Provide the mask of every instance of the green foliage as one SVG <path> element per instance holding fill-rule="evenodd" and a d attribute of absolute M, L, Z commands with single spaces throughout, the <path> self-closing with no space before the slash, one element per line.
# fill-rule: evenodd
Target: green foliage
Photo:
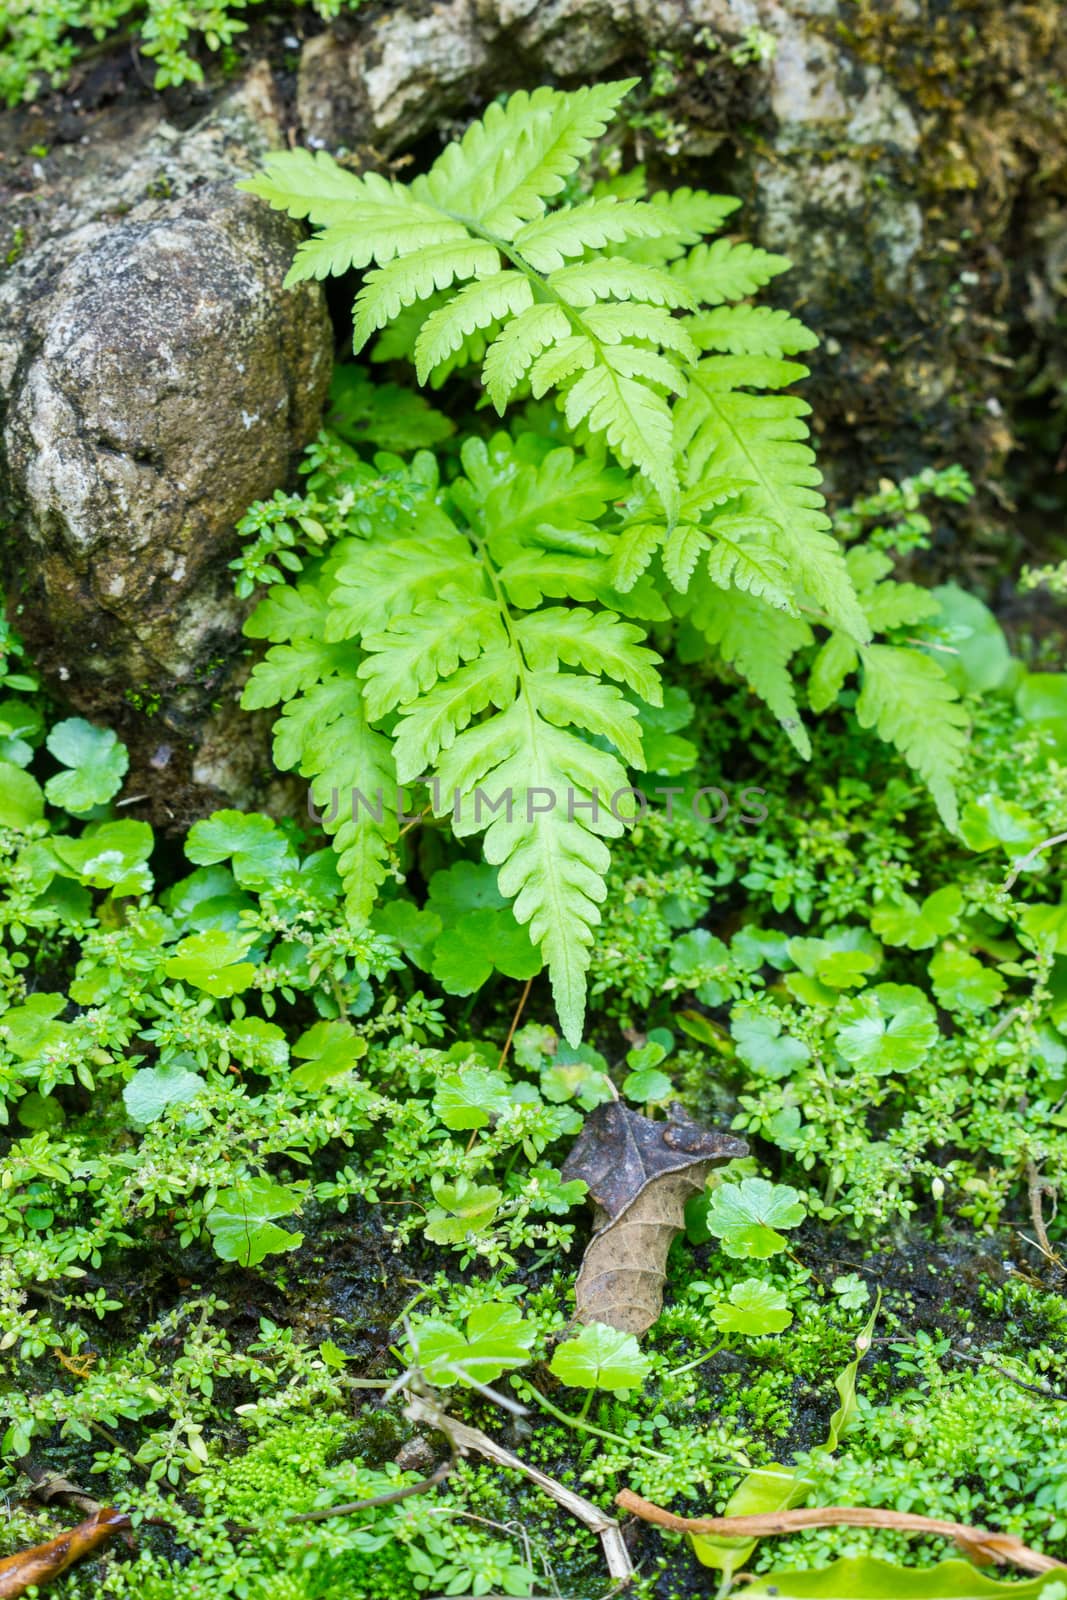
<path fill-rule="evenodd" d="M 642 1387 L 652 1368 L 652 1362 L 643 1355 L 634 1336 L 594 1322 L 583 1328 L 578 1335 L 559 1344 L 553 1354 L 549 1370 L 568 1386 L 625 1393 Z"/>
<path fill-rule="evenodd" d="M 427 1318 L 418 1323 L 412 1334 L 410 1348 L 412 1360 L 429 1382 L 441 1387 L 450 1387 L 458 1382 L 484 1386 L 498 1380 L 503 1373 L 526 1363 L 538 1330 L 524 1320 L 513 1304 L 488 1302 L 480 1305 L 470 1313 L 463 1330 L 441 1319 Z"/>
<path fill-rule="evenodd" d="M 738 1185 L 723 1183 L 713 1189 L 707 1212 L 707 1230 L 720 1240 L 727 1254 L 742 1259 L 753 1258 L 764 1259 L 787 1248 L 787 1241 L 778 1229 L 793 1229 L 804 1219 L 804 1208 L 796 1191 L 787 1185 L 776 1185 L 759 1178 L 746 1178 Z"/>
<path fill-rule="evenodd" d="M 75 815 L 87 813 L 111 799 L 119 790 L 128 766 L 127 752 L 111 730 L 97 728 L 80 718 L 71 718 L 54 725 L 46 740 L 47 750 L 67 769 L 50 778 L 44 789 L 49 802 Z"/>
<path fill-rule="evenodd" d="M 838 1600 L 845 1595 L 851 1600 L 988 1600 L 1062 1600 L 1067 1588 L 1052 1574 L 1021 1581 L 995 1580 L 961 1560 L 947 1560 L 932 1568 L 918 1571 L 864 1556 L 845 1557 L 818 1571 L 777 1571 L 756 1579 L 747 1592 L 756 1597 L 778 1597 L 782 1600 Z"/>
<path fill-rule="evenodd" d="M 797 1502 L 889 1505 L 1007 1529 L 1054 1550 L 1067 1538 L 1063 1303 L 1032 1286 L 1030 1191 L 1067 1160 L 1067 920 L 1059 833 L 1067 801 L 1067 677 L 1013 651 L 978 597 L 895 580 L 893 559 L 927 547 L 935 507 L 970 494 L 959 470 L 927 471 L 827 519 L 795 383 L 814 338 L 791 314 L 747 302 L 788 263 L 717 232 L 736 203 L 686 188 L 650 194 L 643 172 L 596 182 L 583 169 L 624 88 L 543 91 L 498 105 L 410 186 L 295 151 L 252 186 L 318 225 L 296 272 L 363 271 L 356 327 L 379 334 L 371 360 L 411 358 L 448 407 L 343 366 L 301 487 L 249 510 L 234 573 L 242 596 L 263 590 L 248 631 L 270 647 L 251 673 L 245 705 L 276 708 L 276 764 L 305 776 L 334 848 L 320 849 L 309 819 L 220 810 L 164 845 L 119 801 L 127 756 L 113 734 L 51 708 L 4 625 L 0 719 L 0 1413 L 5 1457 L 37 1452 L 147 1515 L 136 1555 L 65 1575 L 67 1600 L 313 1600 L 448 1593 L 601 1592 L 600 1550 L 504 1470 L 458 1463 L 439 1489 L 298 1528 L 286 1518 L 410 1488 L 405 1386 L 500 1438 L 495 1398 L 519 1406 L 510 1446 L 607 1507 L 622 1482 L 655 1499 L 745 1512 Z M 676 1097 L 709 1125 L 745 1131 L 753 1153 L 714 1176 L 671 1254 L 665 1312 L 645 1339 L 570 1322 L 586 1189 L 559 1172 L 587 1111 L 622 1094 L 654 1118 Z M 699 1556 L 727 1580 L 748 1560 L 799 1595 L 839 1582 L 951 1594 L 960 1573 L 890 1533 L 815 1530 L 775 1543 L 701 1541 Z M 1028 1271 L 962 1294 L 967 1242 L 1004 1224 Z M 9 1545 L 46 1536 L 11 1465 Z M 690 1553 L 669 1547 L 663 1592 L 700 1580 Z M 478 384 L 513 419 L 499 430 L 477 406 Z M 872 1339 L 872 1287 L 885 1281 L 884 1339 Z M 557 1409 L 560 1383 L 585 1391 L 579 1416 Z M 1064 1225 L 1044 1211 L 1053 1250 Z"/>
<path fill-rule="evenodd" d="M 33 99 L 42 90 L 62 86 L 85 47 L 86 37 L 101 41 L 123 27 L 137 30 L 139 51 L 154 64 L 154 87 L 158 90 L 187 83 L 204 83 L 204 50 L 224 58 L 248 25 L 240 14 L 252 0 L 92 0 L 48 0 L 45 6 L 34 0 L 9 0 L 0 23 L 0 95 L 9 106 Z M 313 11 L 327 20 L 339 14 L 341 0 L 311 0 Z M 361 0 L 347 0 L 347 9 L 355 9 Z M 298 7 L 307 0 L 292 0 Z"/>
<path fill-rule="evenodd" d="M 627 768 L 681 772 L 694 746 L 678 739 L 678 696 L 664 704 L 658 657 L 645 638 L 676 635 L 681 660 L 719 659 L 766 701 L 801 755 L 812 749 L 790 669 L 793 656 L 819 644 L 809 673 L 812 710 L 834 708 L 850 672 L 862 676 L 854 715 L 902 752 L 952 828 L 968 719 L 941 664 L 906 632 L 938 613 L 929 592 L 891 579 L 892 557 L 872 542 L 844 552 L 825 511 L 801 401 L 779 392 L 807 374 L 791 357 L 812 347 L 815 338 L 790 315 L 744 302 L 787 263 L 727 239 L 704 245 L 735 203 L 692 189 L 649 195 L 642 173 L 583 189 L 580 167 L 631 86 L 628 81 L 565 93 L 545 88 L 495 105 L 411 184 L 346 170 L 324 152 L 278 152 L 244 188 L 322 229 L 300 247 L 289 281 L 362 270 L 355 310 L 356 349 L 382 330 L 373 357 L 412 356 L 420 383 L 476 373 L 495 408 L 555 393 L 563 424 L 541 404 L 512 432 L 451 442 L 449 422 L 420 399 L 349 368 L 335 384 L 331 420 L 341 436 L 323 434 L 309 453 L 307 498 L 277 497 L 244 519 L 256 541 L 237 563 L 242 594 L 261 581 L 274 586 L 248 626 L 273 645 L 245 691 L 246 707 L 281 706 L 274 758 L 306 777 L 337 848 L 352 915 L 369 918 L 397 862 L 403 796 L 428 783 L 429 810 L 461 838 L 485 830 L 484 855 L 534 948 L 489 938 L 485 918 L 458 942 L 399 906 L 376 913 L 453 993 L 473 992 L 488 976 L 489 950 L 507 976 L 529 977 L 544 960 L 566 1038 L 578 1043 L 612 840 L 633 820 Z M 429 442 L 443 447 L 437 456 L 359 455 L 368 445 L 409 451 Z M 963 485 L 934 478 L 913 493 L 962 493 Z"/>
<path fill-rule="evenodd" d="M 222 1260 L 237 1262 L 244 1267 L 255 1266 L 270 1254 L 294 1249 L 302 1243 L 302 1234 L 289 1232 L 277 1226 L 274 1219 L 289 1215 L 299 1208 L 301 1197 L 297 1191 L 272 1183 L 265 1179 L 254 1179 L 238 1188 L 220 1191 L 204 1219 L 216 1251 Z"/>

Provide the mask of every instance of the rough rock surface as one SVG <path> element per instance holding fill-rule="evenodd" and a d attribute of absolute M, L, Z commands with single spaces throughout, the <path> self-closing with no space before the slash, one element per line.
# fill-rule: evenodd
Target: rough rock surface
<path fill-rule="evenodd" d="M 210 785 L 213 771 L 191 748 L 212 744 L 211 712 L 240 644 L 240 614 L 226 562 L 234 550 L 234 524 L 250 503 L 285 482 L 297 452 L 316 430 L 332 358 L 332 335 L 318 286 L 287 294 L 281 286 L 298 234 L 289 222 L 233 188 L 235 177 L 280 139 L 264 68 L 184 135 L 157 120 L 141 140 L 134 131 L 84 152 L 80 169 L 22 204 L 29 247 L 0 282 L 0 388 L 6 397 L 2 444 L 12 528 L 7 561 L 20 628 L 44 669 L 76 707 L 121 725 L 146 755 L 142 786 L 174 794 L 186 778 Z M 243 787 L 253 773 L 230 749 L 223 788 Z"/>

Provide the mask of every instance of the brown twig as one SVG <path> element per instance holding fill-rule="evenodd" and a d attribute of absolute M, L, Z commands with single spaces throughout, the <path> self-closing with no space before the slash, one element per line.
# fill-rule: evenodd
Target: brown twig
<path fill-rule="evenodd" d="M 1015 1537 L 916 1514 L 861 1507 L 825 1507 L 801 1508 L 763 1515 L 686 1518 L 667 1511 L 625 1489 L 616 1496 L 616 1504 L 642 1519 L 673 1531 L 738 1538 L 753 1538 L 789 1534 L 801 1529 L 843 1526 L 878 1528 L 950 1538 L 958 1544 L 972 1561 L 982 1564 L 1013 1564 L 1033 1573 L 1067 1569 L 1065 1564 L 1030 1548 Z"/>
<path fill-rule="evenodd" d="M 470 1427 L 442 1411 L 432 1400 L 409 1393 L 405 1414 L 413 1421 L 426 1423 L 444 1433 L 456 1454 L 475 1452 L 503 1467 L 519 1472 L 536 1484 L 599 1538 L 610 1576 L 624 1585 L 633 1578 L 634 1570 L 617 1521 L 592 1503 L 525 1461 L 478 1429 Z"/>
<path fill-rule="evenodd" d="M 127 1513 L 101 1505 L 91 1516 L 47 1542 L 18 1552 L 0 1561 L 0 1600 L 18 1600 L 28 1589 L 45 1586 L 76 1563 L 93 1554 L 118 1533 L 130 1537 L 131 1519 Z"/>
<path fill-rule="evenodd" d="M 416 1483 L 355 1502 L 288 1515 L 285 1520 L 289 1523 L 314 1523 L 336 1517 L 349 1515 L 399 1502 L 413 1496 L 424 1494 L 439 1486 L 455 1467 L 455 1456 L 445 1460 L 426 1478 Z M 243 1529 L 239 1531 L 256 1532 L 255 1528 Z"/>
<path fill-rule="evenodd" d="M 1023 856 L 1015 859 L 1012 864 L 1012 868 L 1002 885 L 1002 889 L 1006 892 L 1012 888 L 1022 872 L 1035 863 L 1044 851 L 1056 845 L 1067 842 L 1067 832 L 1063 832 L 1044 839 Z"/>
<path fill-rule="evenodd" d="M 1046 1196 L 1055 1201 L 1058 1189 L 1051 1182 L 1042 1176 L 1032 1158 L 1028 1158 L 1026 1168 L 1031 1219 L 1039 1248 L 1046 1259 L 1057 1265 L 1062 1265 L 1059 1257 L 1052 1247 L 1048 1238 L 1043 1213 L 1043 1200 Z"/>
<path fill-rule="evenodd" d="M 498 1071 L 503 1068 L 507 1060 L 517 1028 L 529 996 L 534 978 L 530 976 L 526 981 L 514 1013 L 508 1033 L 497 1066 Z"/>
<path fill-rule="evenodd" d="M 964 1352 L 952 1347 L 950 1353 L 957 1358 L 996 1373 L 1019 1388 L 1045 1399 L 1067 1404 L 1067 1396 L 1020 1379 L 1006 1369 L 981 1357 Z"/>

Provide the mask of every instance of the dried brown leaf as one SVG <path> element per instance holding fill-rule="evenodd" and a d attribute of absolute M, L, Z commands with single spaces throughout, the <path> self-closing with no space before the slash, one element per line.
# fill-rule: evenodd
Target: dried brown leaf
<path fill-rule="evenodd" d="M 109 1507 L 101 1507 L 97 1512 L 53 1540 L 17 1553 L 0 1561 L 0 1600 L 14 1600 L 32 1586 L 48 1584 L 76 1562 L 93 1553 L 119 1532 L 128 1532 L 132 1522 L 127 1514 Z"/>
<path fill-rule="evenodd" d="M 614 1101 L 593 1110 L 563 1167 L 563 1178 L 585 1180 L 594 1204 L 594 1231 L 585 1253 L 576 1286 L 578 1320 L 603 1323 L 638 1336 L 655 1322 L 661 1311 L 667 1253 L 674 1237 L 683 1226 L 686 1201 L 702 1191 L 711 1168 L 748 1153 L 743 1140 L 701 1127 L 678 1106 L 671 1106 L 667 1121 L 655 1121 Z"/>

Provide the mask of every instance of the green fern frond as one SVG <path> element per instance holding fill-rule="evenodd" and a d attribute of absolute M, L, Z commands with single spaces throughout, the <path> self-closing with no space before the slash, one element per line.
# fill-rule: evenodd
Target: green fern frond
<path fill-rule="evenodd" d="M 504 105 L 491 104 L 480 122 L 473 123 L 460 141 L 447 146 L 428 173 L 415 179 L 410 188 L 415 199 L 467 218 L 504 239 L 511 240 L 522 225 L 542 216 L 548 199 L 557 194 L 613 118 L 619 103 L 639 80 L 632 79 L 581 88 L 566 95 L 546 87 L 512 94 Z"/>
<path fill-rule="evenodd" d="M 375 261 L 384 266 L 432 247 L 443 248 L 443 253 L 469 243 L 467 233 L 462 226 L 432 215 L 425 215 L 417 208 L 403 206 L 391 217 L 388 235 L 382 238 L 355 225 L 351 215 L 299 244 L 293 264 L 285 279 L 286 288 L 310 279 L 319 281 L 357 269 L 362 270 Z"/>
<path fill-rule="evenodd" d="M 659 214 L 662 209 L 640 202 L 620 202 L 613 196 L 592 199 L 571 207 L 563 207 L 526 226 L 515 235 L 513 246 L 526 263 L 537 271 L 548 274 L 562 267 L 567 258 L 630 240 L 654 238 L 672 233 L 670 221 Z"/>
<path fill-rule="evenodd" d="M 745 299 L 764 287 L 774 277 L 788 270 L 791 265 L 789 258 L 745 243 L 736 243 L 726 239 L 718 239 L 709 244 L 699 244 L 684 257 L 672 264 L 671 271 L 693 300 L 703 304 L 715 306 L 725 302 Z"/>
<path fill-rule="evenodd" d="M 607 569 L 608 578 L 614 588 L 624 594 L 630 591 L 649 567 L 654 555 L 666 536 L 667 527 L 665 522 L 638 522 L 625 527 L 617 536 Z"/>
<path fill-rule="evenodd" d="M 834 631 L 820 649 L 812 666 L 808 688 L 811 708 L 819 713 L 835 705 L 846 678 L 859 669 L 862 688 L 855 708 L 859 722 L 896 747 L 928 786 L 944 823 L 954 831 L 958 812 L 953 783 L 961 765 L 968 735 L 968 719 L 955 687 L 937 660 L 920 648 L 884 643 L 857 646 L 852 640 Z M 894 566 L 890 555 L 872 546 L 856 546 L 848 552 L 847 562 L 862 607 L 873 630 L 883 633 L 922 622 L 939 613 L 936 597 L 916 585 L 886 581 Z"/>
<path fill-rule="evenodd" d="M 593 612 L 586 608 L 554 607 L 522 616 L 515 625 L 515 635 L 530 666 L 538 672 L 556 671 L 561 662 L 592 676 L 605 676 L 628 685 L 640 698 L 653 705 L 661 704 L 662 694 L 657 667 L 659 657 L 642 643 L 645 631 L 605 611 Z"/>
<path fill-rule="evenodd" d="M 607 840 L 623 831 L 611 798 L 628 787 L 627 765 L 643 765 L 637 698 L 649 705 L 662 703 L 657 654 L 645 643 L 645 630 L 607 607 L 609 524 L 629 481 L 623 471 L 580 453 L 500 435 L 488 442 L 470 438 L 461 451 L 463 474 L 433 500 L 415 491 L 434 482 L 416 457 L 410 493 L 393 502 L 393 515 L 371 516 L 364 538 L 343 540 L 294 604 L 266 600 L 253 619 L 253 632 L 278 639 L 248 685 L 248 703 L 288 702 L 275 728 L 275 760 L 309 778 L 317 805 L 328 809 L 336 788 L 341 803 L 332 827 L 349 904 L 355 916 L 367 916 L 398 837 L 396 790 L 421 778 L 430 782 L 433 808 L 460 836 L 485 830 L 485 857 L 499 868 L 499 883 L 545 956 L 565 1034 L 580 1039 L 586 971 L 608 863 Z M 376 816 L 365 802 L 352 809 L 353 788 L 372 801 L 380 788 L 386 801 Z"/>
<path fill-rule="evenodd" d="M 835 704 L 846 679 L 857 669 L 859 660 L 857 646 L 844 634 L 832 633 L 819 649 L 812 666 L 808 686 L 808 696 L 812 711 L 822 713 Z"/>
<path fill-rule="evenodd" d="M 789 662 L 795 653 L 812 642 L 812 631 L 805 621 L 782 614 L 751 593 L 725 592 L 714 585 L 704 571 L 698 568 L 686 599 L 685 615 L 706 641 L 716 647 L 724 659 L 766 703 L 802 757 L 811 758 L 810 740 L 799 713 Z"/>
<path fill-rule="evenodd" d="M 930 790 L 942 820 L 952 832 L 958 825 L 958 813 L 953 781 L 963 761 L 968 735 L 968 718 L 950 681 L 937 661 L 920 650 L 877 644 L 861 648 L 862 686 L 855 710 L 861 727 L 874 729 L 881 738 L 894 745 Z"/>
<path fill-rule="evenodd" d="M 699 558 L 711 548 L 711 542 L 706 532 L 698 526 L 680 522 L 667 533 L 662 552 L 664 572 L 675 589 L 683 593 L 687 590 L 690 580 Z"/>
<path fill-rule="evenodd" d="M 274 209 L 283 210 L 294 219 L 326 224 L 368 200 L 368 180 L 343 168 L 327 152 L 298 149 L 270 153 L 265 156 L 262 171 L 238 182 L 237 188 L 266 200 Z"/>
<path fill-rule="evenodd" d="M 742 494 L 739 509 L 766 522 L 769 542 L 787 558 L 799 584 L 833 624 L 862 642 L 871 634 L 857 601 L 840 547 L 834 538 L 817 485 L 821 482 L 803 418 L 810 409 L 806 403 L 789 395 L 758 395 L 733 385 L 766 379 L 768 366 L 796 367 L 767 357 L 709 357 L 690 371 L 688 392 L 675 412 L 677 445 L 687 455 L 690 478 L 712 472 L 749 480 L 753 486 Z"/>
<path fill-rule="evenodd" d="M 419 382 L 425 383 L 433 369 L 461 349 L 470 335 L 508 317 L 516 317 L 533 305 L 533 290 L 528 280 L 519 273 L 505 271 L 489 277 L 483 277 L 458 292 L 446 304 L 430 314 L 423 324 L 415 344 L 416 370 Z"/>
<path fill-rule="evenodd" d="M 714 541 L 705 567 L 713 583 L 721 589 L 732 588 L 751 595 L 780 610 L 794 610 L 788 562 L 784 555 L 766 544 L 764 526 L 756 519 L 739 514 L 728 514 L 713 520 L 710 526 Z"/>
<path fill-rule="evenodd" d="M 501 415 L 532 364 L 545 350 L 557 344 L 569 335 L 571 325 L 563 309 L 554 303 L 542 303 L 531 307 L 505 326 L 488 348 L 483 369 L 483 380 L 491 401 Z"/>
<path fill-rule="evenodd" d="M 582 374 L 565 390 L 564 412 L 571 429 L 585 423 L 595 431 L 604 433 L 611 447 L 623 464 L 637 466 L 657 489 L 669 513 L 673 513 L 678 497 L 678 481 L 672 459 L 673 429 L 672 416 L 666 401 L 656 392 L 609 365 L 607 361 L 625 347 L 613 347 L 605 352 L 606 361 Z"/>
<path fill-rule="evenodd" d="M 696 303 L 682 285 L 665 272 L 622 259 L 609 257 L 559 269 L 546 279 L 548 289 L 569 306 L 577 309 L 589 307 L 607 300 L 636 300 L 667 307 L 693 309 Z"/>
<path fill-rule="evenodd" d="M 388 872 L 391 848 L 399 835 L 396 768 L 391 741 L 372 727 L 365 711 L 361 686 L 351 663 L 344 675 L 330 677 L 287 704 L 275 728 L 274 760 L 282 770 L 294 769 L 311 781 L 311 794 L 332 837 L 349 912 L 358 921 L 366 919 L 374 907 L 378 891 Z"/>
<path fill-rule="evenodd" d="M 650 205 L 660 213 L 665 229 L 658 237 L 630 240 L 614 248 L 615 253 L 625 254 L 628 258 L 649 265 L 664 266 L 682 256 L 689 247 L 699 242 L 705 235 L 717 232 L 726 220 L 741 204 L 736 198 L 682 187 L 677 189 L 656 191 L 649 198 Z M 645 186 L 641 186 L 641 199 L 645 194 Z"/>
<path fill-rule="evenodd" d="M 718 307 L 689 318 L 688 329 L 698 346 L 705 351 L 720 351 L 737 355 L 763 355 L 777 357 L 792 355 L 815 348 L 818 338 L 796 318 L 781 310 L 747 304 Z"/>
<path fill-rule="evenodd" d="M 602 343 L 612 345 L 635 339 L 644 339 L 676 352 L 687 362 L 697 360 L 698 350 L 688 330 L 688 322 L 671 316 L 667 310 L 654 306 L 633 302 L 623 305 L 602 303 L 588 308 L 583 319 L 586 325 Z"/>
<path fill-rule="evenodd" d="M 403 308 L 425 299 L 434 291 L 447 288 L 456 280 L 495 274 L 502 271 L 496 249 L 485 243 L 468 239 L 435 244 L 411 256 L 405 256 L 368 273 L 355 303 L 353 322 L 353 349 L 358 352 L 374 332 L 383 327 Z"/>

